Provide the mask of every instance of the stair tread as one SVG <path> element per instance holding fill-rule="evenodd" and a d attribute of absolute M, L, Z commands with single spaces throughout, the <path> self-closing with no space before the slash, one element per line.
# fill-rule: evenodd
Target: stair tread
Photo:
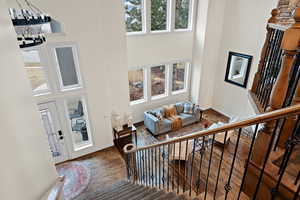
<path fill-rule="evenodd" d="M 172 200 L 177 198 L 177 195 L 175 193 L 171 192 L 167 193 L 165 193 L 165 194 L 157 198 L 156 200 Z"/>
<path fill-rule="evenodd" d="M 130 184 L 128 185 L 121 190 L 119 190 L 117 189 L 110 193 L 110 194 L 102 196 L 102 198 L 96 200 L 106 199 L 104 200 L 112 200 L 119 199 L 123 196 L 130 194 L 132 192 L 134 193 L 139 187 L 143 187 L 142 186 Z"/>
<path fill-rule="evenodd" d="M 163 195 L 165 192 L 161 190 L 162 191 L 156 191 L 156 192 L 152 194 L 147 196 L 147 197 L 140 199 L 143 200 L 154 200 L 161 195 Z"/>
<path fill-rule="evenodd" d="M 134 196 L 130 197 L 130 199 L 128 200 L 140 200 L 142 198 L 148 197 L 147 196 L 152 194 L 158 190 L 155 188 L 148 188 L 145 192 L 138 194 L 137 194 Z"/>

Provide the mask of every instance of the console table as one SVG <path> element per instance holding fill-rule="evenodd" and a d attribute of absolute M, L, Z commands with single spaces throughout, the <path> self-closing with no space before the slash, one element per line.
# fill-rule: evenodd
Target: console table
<path fill-rule="evenodd" d="M 135 144 L 137 147 L 137 131 L 135 126 L 133 124 L 132 127 L 128 127 L 128 125 L 124 125 L 123 128 L 123 130 L 119 131 L 117 131 L 114 127 L 113 131 L 114 135 L 114 143 L 115 145 L 122 154 L 124 153 L 123 150 L 123 148 L 124 146 L 133 142 L 132 140 L 133 136 L 132 138 L 133 134 L 135 138 Z"/>

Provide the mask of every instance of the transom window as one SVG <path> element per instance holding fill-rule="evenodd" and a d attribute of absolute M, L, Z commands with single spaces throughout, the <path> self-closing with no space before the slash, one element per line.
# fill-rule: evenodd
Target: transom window
<path fill-rule="evenodd" d="M 191 0 L 176 0 L 175 11 L 175 29 L 187 29 L 189 28 L 189 24 L 190 20 L 189 21 L 190 15 L 190 4 Z"/>
<path fill-rule="evenodd" d="M 143 13 L 143 0 L 124 0 L 125 12 L 125 20 L 127 32 L 142 32 L 143 30 L 143 21 L 142 17 Z"/>
<path fill-rule="evenodd" d="M 40 55 L 38 50 L 26 50 L 22 52 L 25 65 L 25 69 L 27 73 L 27 75 L 30 81 L 33 92 L 35 95 L 49 92 L 50 89 L 49 86 L 45 69 L 41 61 Z"/>
<path fill-rule="evenodd" d="M 168 20 L 167 21 L 168 11 L 168 0 L 151 0 L 151 31 L 162 31 L 167 30 Z"/>
<path fill-rule="evenodd" d="M 195 0 L 122 0 L 124 4 L 125 12 L 125 21 L 127 33 L 130 35 L 135 34 L 155 33 L 160 32 L 170 32 L 179 30 L 183 31 L 187 31 L 191 30 L 192 26 L 192 12 Z"/>

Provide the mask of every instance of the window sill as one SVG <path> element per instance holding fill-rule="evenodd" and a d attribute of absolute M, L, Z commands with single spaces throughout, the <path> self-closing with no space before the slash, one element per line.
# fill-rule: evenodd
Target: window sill
<path fill-rule="evenodd" d="M 132 106 L 140 104 L 147 102 L 147 100 L 145 99 L 139 99 L 141 100 L 132 101 L 130 102 L 130 106 Z"/>
<path fill-rule="evenodd" d="M 161 94 L 163 95 L 159 95 L 153 96 L 152 95 L 151 100 L 157 100 L 168 97 L 168 95 L 166 94 Z"/>
<path fill-rule="evenodd" d="M 174 91 L 173 90 L 172 95 L 177 95 L 182 94 L 187 92 L 187 90 L 185 89 L 182 90 Z"/>
<path fill-rule="evenodd" d="M 78 151 L 88 148 L 93 146 L 94 145 L 90 142 L 86 143 L 81 144 L 74 148 L 75 153 L 77 151 Z"/>
<path fill-rule="evenodd" d="M 126 32 L 126 36 L 140 36 L 148 34 L 147 33 L 143 31 L 139 32 Z"/>

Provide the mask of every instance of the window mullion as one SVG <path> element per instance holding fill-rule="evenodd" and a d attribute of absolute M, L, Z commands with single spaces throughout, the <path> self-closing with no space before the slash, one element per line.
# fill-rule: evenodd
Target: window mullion
<path fill-rule="evenodd" d="M 169 31 L 172 32 L 175 30 L 175 14 L 176 0 L 169 0 L 169 7 L 168 11 L 169 11 L 168 15 L 169 23 L 168 21 L 169 27 Z"/>
<path fill-rule="evenodd" d="M 145 14 L 144 13 L 145 21 L 144 19 L 145 31 L 146 33 L 150 33 L 151 31 L 151 0 L 144 0 L 144 4 L 145 6 L 144 10 Z"/>

